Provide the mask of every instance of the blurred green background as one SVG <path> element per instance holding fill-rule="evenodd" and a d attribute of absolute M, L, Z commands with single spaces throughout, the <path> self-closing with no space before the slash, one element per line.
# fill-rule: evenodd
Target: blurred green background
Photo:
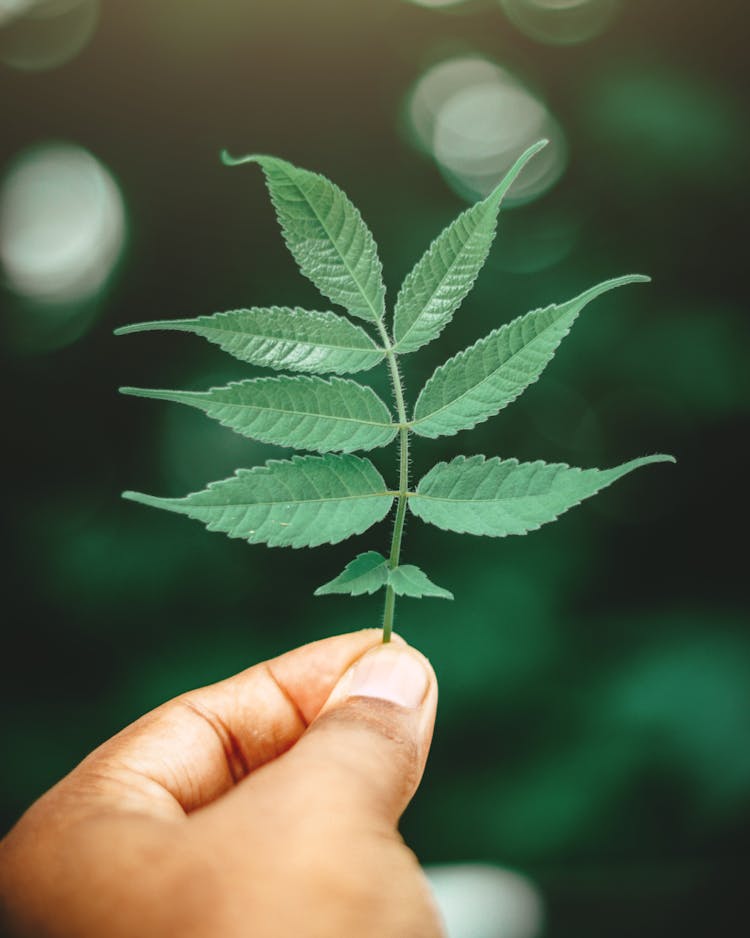
<path fill-rule="evenodd" d="M 275 153 L 334 178 L 360 208 L 379 242 L 390 296 L 432 238 L 542 132 L 553 139 L 543 171 L 505 212 L 487 267 L 442 340 L 405 361 L 410 399 L 440 361 L 508 319 L 621 273 L 648 272 L 655 282 L 607 295 L 585 312 L 543 377 L 517 404 L 468 435 L 414 443 L 414 473 L 461 452 L 606 466 L 649 452 L 673 452 L 679 464 L 643 470 L 530 537 L 480 541 L 409 523 L 404 552 L 457 597 L 456 602 L 401 600 L 396 628 L 431 658 L 441 683 L 441 705 L 433 753 L 421 791 L 403 821 L 403 833 L 424 863 L 482 861 L 522 871 L 542 892 L 550 938 L 722 934 L 738 911 L 750 859 L 750 640 L 741 514 L 750 389 L 745 275 L 748 203 L 747 6 L 739 0 L 607 0 L 486 2 L 153 0 L 146 4 L 0 2 L 0 176 L 7 539 L 3 661 L 0 817 L 5 831 L 29 803 L 100 741 L 165 698 L 317 637 L 378 624 L 382 600 L 311 597 L 358 551 L 386 548 L 387 524 L 343 545 L 302 552 L 267 550 L 208 534 L 196 523 L 119 501 L 123 488 L 177 496 L 283 451 L 242 439 L 187 408 L 117 397 L 118 385 L 203 388 L 250 371 L 194 337 L 160 334 L 113 339 L 112 329 L 127 322 L 272 303 L 327 308 L 286 254 L 259 171 L 222 168 L 218 151 Z M 374 460 L 393 477 L 393 452 Z"/>

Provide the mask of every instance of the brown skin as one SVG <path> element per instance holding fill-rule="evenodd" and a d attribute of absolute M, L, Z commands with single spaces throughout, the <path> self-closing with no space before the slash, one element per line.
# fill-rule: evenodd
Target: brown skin
<path fill-rule="evenodd" d="M 441 938 L 445 936 L 419 864 L 397 833 L 398 820 L 421 779 L 431 739 L 438 689 L 430 663 L 398 638 L 389 646 L 379 646 L 380 631 L 368 630 L 319 641 L 253 667 L 222 682 L 179 696 L 138 720 L 98 748 L 31 807 L 0 845 L 0 932 L 18 938 L 277 938 Z M 395 673 L 397 703 L 382 698 L 371 674 L 374 659 L 381 675 Z"/>

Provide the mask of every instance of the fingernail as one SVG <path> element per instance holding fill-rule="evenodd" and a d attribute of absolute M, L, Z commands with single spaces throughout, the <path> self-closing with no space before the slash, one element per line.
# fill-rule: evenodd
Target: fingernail
<path fill-rule="evenodd" d="M 425 668 L 416 656 L 407 650 L 393 646 L 385 646 L 370 651 L 357 662 L 350 673 L 347 690 L 348 696 L 361 696 L 382 699 L 399 705 L 403 707 L 415 709 L 420 706 L 427 692 L 429 681 Z"/>

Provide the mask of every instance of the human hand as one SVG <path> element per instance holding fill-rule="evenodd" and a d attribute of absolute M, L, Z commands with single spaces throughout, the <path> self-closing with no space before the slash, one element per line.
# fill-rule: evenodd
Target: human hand
<path fill-rule="evenodd" d="M 438 938 L 444 933 L 418 862 L 397 834 L 397 822 L 420 781 L 431 739 L 437 699 L 436 677 L 426 659 L 399 639 L 382 646 L 379 631 L 367 630 L 311 643 L 214 685 L 186 693 L 144 716 L 98 748 L 31 807 L 0 845 L 0 896 L 6 933 L 19 938 L 240 938 Z"/>

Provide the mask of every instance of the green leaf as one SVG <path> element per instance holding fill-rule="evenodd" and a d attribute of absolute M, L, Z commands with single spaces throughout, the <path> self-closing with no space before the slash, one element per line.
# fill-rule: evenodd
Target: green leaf
<path fill-rule="evenodd" d="M 532 311 L 493 331 L 470 347 L 458 353 L 437 369 L 421 391 L 414 410 L 413 429 L 418 435 L 435 438 L 470 428 L 496 414 L 515 399 L 531 384 L 536 381 L 583 308 L 595 298 L 608 291 L 626 284 L 649 281 L 648 276 L 628 275 L 601 283 L 568 302 Z"/>
<path fill-rule="evenodd" d="M 394 501 L 380 474 L 369 460 L 349 455 L 326 455 L 322 456 L 295 456 L 290 460 L 270 460 L 263 466 L 239 470 L 230 478 L 212 483 L 205 489 L 182 498 L 159 498 L 135 492 L 123 492 L 124 498 L 147 505 L 186 515 L 205 524 L 209 530 L 223 532 L 234 538 L 242 538 L 251 543 L 265 543 L 271 546 L 312 547 L 327 543 L 336 543 L 364 531 L 385 517 Z"/>
<path fill-rule="evenodd" d="M 347 594 L 355 596 L 374 593 L 386 584 L 389 573 L 386 560 L 379 552 L 369 551 L 358 555 L 355 559 L 348 563 L 344 570 L 337 577 L 316 589 L 314 593 L 315 596 L 334 594 Z"/>
<path fill-rule="evenodd" d="M 372 594 L 384 586 L 391 585 L 397 594 L 418 598 L 426 596 L 453 599 L 453 594 L 431 582 L 421 569 L 413 565 L 400 566 L 393 570 L 389 569 L 387 559 L 373 550 L 359 555 L 347 565 L 342 573 L 331 581 L 318 588 L 313 595 L 344 594 L 354 595 Z"/>
<path fill-rule="evenodd" d="M 513 534 L 524 534 L 554 520 L 561 514 L 639 467 L 658 462 L 675 462 L 673 457 L 661 454 L 636 459 L 607 470 L 572 468 L 564 464 L 547 464 L 541 461 L 520 464 L 516 459 L 486 459 L 481 455 L 469 457 L 460 456 L 448 463 L 439 463 L 419 482 L 416 494 L 409 497 L 408 503 L 412 513 L 423 520 L 446 530 L 497 537 Z"/>
<path fill-rule="evenodd" d="M 235 159 L 224 153 L 222 158 L 226 165 L 238 165 L 248 162 L 259 163 L 265 175 L 268 189 L 286 242 L 302 273 L 311 280 L 324 296 L 341 305 L 352 315 L 375 322 L 383 319 L 385 290 L 382 278 L 382 267 L 373 237 L 357 210 L 339 187 L 320 174 L 299 168 L 281 159 L 265 155 L 252 155 Z"/>
<path fill-rule="evenodd" d="M 439 235 L 405 280 L 398 295 L 394 313 L 394 334 L 398 353 L 412 352 L 436 338 L 448 323 L 471 288 L 485 261 L 495 236 L 498 216 L 502 200 L 525 165 L 549 141 L 541 140 L 525 151 L 490 195 L 465 211 Z"/>
<path fill-rule="evenodd" d="M 276 307 L 264 308 L 254 307 L 188 319 L 160 320 L 128 325 L 115 330 L 116 335 L 155 330 L 169 330 L 193 333 L 205 338 L 240 360 L 254 365 L 276 369 L 313 373 L 353 373 L 371 368 L 384 359 L 384 353 L 361 327 L 332 312 L 307 311 L 299 308 Z"/>
<path fill-rule="evenodd" d="M 349 379 L 333 378 L 328 380 L 310 376 L 283 376 L 233 382 L 225 386 L 212 388 L 206 392 L 120 388 L 122 393 L 139 397 L 183 403 L 201 409 L 209 416 L 244 436 L 273 444 L 322 452 L 348 452 L 373 449 L 390 443 L 398 432 L 387 407 L 372 389 Z"/>
<path fill-rule="evenodd" d="M 443 598 L 452 600 L 454 596 L 451 592 L 434 584 L 419 567 L 412 565 L 402 565 L 389 572 L 388 582 L 397 594 L 417 598 L 428 597 Z"/>

